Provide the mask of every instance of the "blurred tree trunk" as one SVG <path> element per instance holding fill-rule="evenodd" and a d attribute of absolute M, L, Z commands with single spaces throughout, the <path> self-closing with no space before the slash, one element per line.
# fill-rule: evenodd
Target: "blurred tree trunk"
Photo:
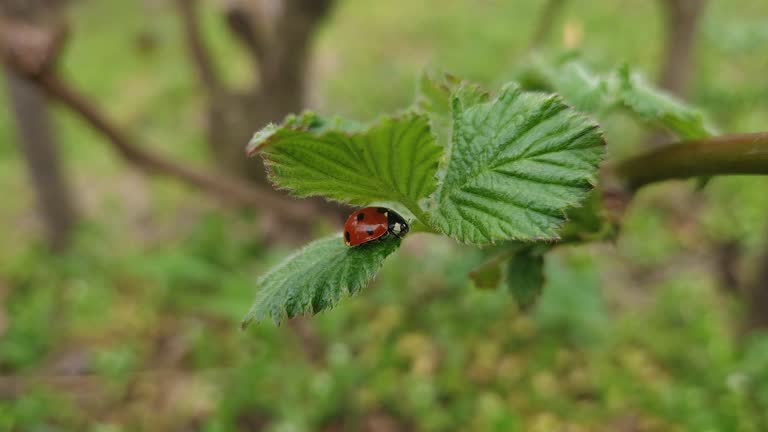
<path fill-rule="evenodd" d="M 223 169 L 261 183 L 265 182 L 265 171 L 259 159 L 244 158 L 244 148 L 256 130 L 271 122 L 280 122 L 287 114 L 300 112 L 305 106 L 306 78 L 312 36 L 324 17 L 328 14 L 333 4 L 333 0 L 230 0 L 226 2 L 224 14 L 230 30 L 252 59 L 258 83 L 247 90 L 235 90 L 226 86 L 217 73 L 214 59 L 205 46 L 198 20 L 198 0 L 178 0 L 186 35 L 188 50 L 196 66 L 198 77 L 208 96 L 208 137 L 212 152 Z"/>
<path fill-rule="evenodd" d="M 695 43 L 700 20 L 706 4 L 706 0 L 661 0 L 665 16 L 666 39 L 659 81 L 660 86 L 679 96 L 684 97 L 688 94 L 690 79 L 694 64 Z"/>
<path fill-rule="evenodd" d="M 700 18 L 705 8 L 706 0 L 660 0 L 664 17 L 665 37 L 659 74 L 659 86 L 664 89 L 679 97 L 684 98 L 688 95 L 690 82 L 694 64 L 695 45 Z M 667 132 L 659 130 L 652 133 L 647 140 L 647 145 L 651 147 L 658 146 L 669 140 L 670 136 Z"/>
<path fill-rule="evenodd" d="M 693 68 L 696 37 L 700 23 L 706 4 L 706 0 L 660 0 L 665 14 L 666 37 L 663 60 L 659 75 L 659 85 L 677 96 L 684 97 L 688 95 Z M 740 296 L 745 306 L 745 318 L 741 331 L 746 335 L 755 330 L 768 329 L 768 236 L 766 236 L 765 250 L 759 260 L 757 277 L 751 283 L 745 282 L 738 269 L 741 261 L 741 245 L 736 242 L 723 242 L 715 246 L 717 254 L 718 264 L 716 268 L 721 288 L 724 292 Z M 665 134 L 658 132 L 652 135 L 649 140 L 650 145 L 657 145 L 663 143 Z"/>
<path fill-rule="evenodd" d="M 218 74 L 214 57 L 207 49 L 199 23 L 199 0 L 177 0 L 188 50 L 195 67 L 199 81 L 207 96 L 208 140 L 213 156 L 224 171 L 263 185 L 269 185 L 261 158 L 246 158 L 244 152 L 245 146 L 257 130 L 270 123 L 278 123 L 288 114 L 301 112 L 305 107 L 305 95 L 307 86 L 307 68 L 311 51 L 312 37 L 333 6 L 335 0 L 225 0 L 224 13 L 229 30 L 252 60 L 255 79 L 254 85 L 246 89 L 233 89 L 226 85 Z M 265 208 L 263 227 L 268 239 L 295 236 L 302 238 L 308 234 L 309 225 L 285 227 L 285 221 Z M 341 205 L 329 203 L 319 197 L 307 200 L 322 212 L 338 215 L 339 222 L 347 212 Z M 288 199 L 286 192 L 274 191 L 275 195 Z"/>
<path fill-rule="evenodd" d="M 538 48 L 544 45 L 554 32 L 557 24 L 564 11 L 566 4 L 566 0 L 547 0 L 543 7 L 538 19 L 537 25 L 535 27 L 529 45 L 529 49 L 533 49 Z"/>
<path fill-rule="evenodd" d="M 67 247 L 76 219 L 76 213 L 64 173 L 60 166 L 54 130 L 49 111 L 48 101 L 43 91 L 29 78 L 21 75 L 11 68 L 5 68 L 9 100 L 15 119 L 18 143 L 24 157 L 31 180 L 37 196 L 38 206 L 47 231 L 48 243 L 53 250 L 60 251 Z M 62 1 L 58 0 L 0 0 L 1 31 L 3 39 L 13 39 L 17 47 L 23 47 L 24 52 L 15 53 L 20 62 L 19 67 L 31 71 L 41 71 L 49 66 L 47 54 L 56 50 L 61 42 L 40 37 L 46 33 L 36 31 L 46 26 L 57 25 Z M 25 24 L 12 26 L 12 22 Z"/>
<path fill-rule="evenodd" d="M 39 87 L 27 78 L 19 76 L 14 71 L 6 70 L 6 77 L 8 85 L 8 93 L 15 117 L 18 144 L 22 151 L 32 183 L 36 192 L 40 212 L 46 228 L 49 245 L 54 251 L 61 251 L 67 247 L 76 218 L 72 197 L 59 161 L 56 142 L 46 97 Z"/>
<path fill-rule="evenodd" d="M 747 315 L 745 329 L 746 334 L 755 330 L 763 330 L 768 329 L 768 235 L 766 235 L 764 249 L 761 257 L 759 258 L 756 277 L 752 283 L 747 285 L 744 293 L 745 303 L 747 306 Z"/>

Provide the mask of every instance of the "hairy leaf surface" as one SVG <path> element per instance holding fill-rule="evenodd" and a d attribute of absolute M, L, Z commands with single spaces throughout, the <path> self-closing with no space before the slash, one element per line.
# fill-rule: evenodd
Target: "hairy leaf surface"
<path fill-rule="evenodd" d="M 523 251 L 509 259 L 507 263 L 507 287 L 522 310 L 528 309 L 536 302 L 542 291 L 545 282 L 544 271 L 544 260 L 542 255 L 528 251 Z"/>
<path fill-rule="evenodd" d="M 430 222 L 442 232 L 464 243 L 485 244 L 505 240 L 557 239 L 557 230 L 565 220 L 565 210 L 579 202 L 596 181 L 597 166 L 604 154 L 604 142 L 597 124 L 569 108 L 559 96 L 524 92 L 516 85 L 507 85 L 497 98 L 489 102 L 479 103 L 476 99 L 453 96 L 452 101 L 452 144 L 441 170 L 443 183 L 434 196 Z"/>
<path fill-rule="evenodd" d="M 451 143 L 452 111 L 452 98 L 458 98 L 465 105 L 472 105 L 485 102 L 489 99 L 489 93 L 478 85 L 461 80 L 449 74 L 444 74 L 441 80 L 425 73 L 420 81 L 416 104 L 417 108 L 429 116 L 431 127 L 437 138 L 437 144 L 449 148 Z"/>
<path fill-rule="evenodd" d="M 498 288 L 503 278 L 502 266 L 498 259 L 491 259 L 479 266 L 469 274 L 470 279 L 472 280 L 476 288 L 487 290 Z"/>
<path fill-rule="evenodd" d="M 707 122 L 702 112 L 690 106 L 650 84 L 638 74 L 631 72 L 627 66 L 618 70 L 619 89 L 620 97 L 624 105 L 632 112 L 644 121 L 666 128 L 682 139 L 699 139 L 717 134 L 717 130 Z"/>
<path fill-rule="evenodd" d="M 549 58 L 536 56 L 520 71 L 519 76 L 525 89 L 540 90 L 559 93 L 570 105 L 581 111 L 597 114 L 604 114 L 617 106 L 618 96 L 615 90 L 615 80 L 611 77 L 598 74 L 593 71 L 583 62 L 571 56 L 564 58 Z"/>
<path fill-rule="evenodd" d="M 388 256 L 398 249 L 401 241 L 395 237 L 353 248 L 347 247 L 339 234 L 312 242 L 286 259 L 257 281 L 258 290 L 255 302 L 242 324 L 243 328 L 252 322 L 269 319 L 279 324 L 285 317 L 289 318 L 304 314 L 314 314 L 333 307 L 344 297 L 355 294 L 372 280 Z"/>
<path fill-rule="evenodd" d="M 249 153 L 260 152 L 273 182 L 280 188 L 287 189 L 298 197 L 321 196 L 348 204 L 365 205 L 377 201 L 389 201 L 400 202 L 411 208 L 421 199 L 433 192 L 436 186 L 435 175 L 442 150 L 436 143 L 430 129 L 427 116 L 411 113 L 398 118 L 387 118 L 367 129 L 351 133 L 348 126 L 341 130 L 334 128 L 335 123 L 325 123 L 319 126 L 307 120 L 289 120 L 282 127 L 271 126 L 257 133 L 249 146 Z"/>

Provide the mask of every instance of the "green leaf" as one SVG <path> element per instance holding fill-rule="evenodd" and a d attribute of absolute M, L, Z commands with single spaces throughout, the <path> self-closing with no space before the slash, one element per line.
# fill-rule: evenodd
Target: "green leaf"
<path fill-rule="evenodd" d="M 536 302 L 542 291 L 545 282 L 544 269 L 544 260 L 543 255 L 532 251 L 522 251 L 508 260 L 506 265 L 507 281 L 507 288 L 515 299 L 521 310 L 527 310 Z"/>
<path fill-rule="evenodd" d="M 242 323 L 243 329 L 252 322 L 270 319 L 278 324 L 286 317 L 290 318 L 304 314 L 315 314 L 335 306 L 343 296 L 350 296 L 355 294 L 368 284 L 378 271 L 387 257 L 399 248 L 400 239 L 393 236 L 387 239 L 352 248 L 346 246 L 340 235 L 334 235 L 313 242 L 286 259 L 257 281 L 258 290 L 255 302 Z"/>
<path fill-rule="evenodd" d="M 579 203 L 596 181 L 597 167 L 604 154 L 604 142 L 597 124 L 568 107 L 559 96 L 524 92 L 516 85 L 507 85 L 497 98 L 489 102 L 477 103 L 476 99 L 454 96 L 452 100 L 453 136 L 449 154 L 441 168 L 442 184 L 434 196 L 430 217 L 431 224 L 444 233 L 462 242 L 476 244 L 484 244 L 507 240 L 529 240 L 558 239 L 557 232 L 564 222 L 566 209 Z"/>
<path fill-rule="evenodd" d="M 417 109 L 429 116 L 431 128 L 437 137 L 437 143 L 444 146 L 449 145 L 451 137 L 451 119 L 452 97 L 460 98 L 467 106 L 485 102 L 489 99 L 489 93 L 478 85 L 461 80 L 449 74 L 444 74 L 441 80 L 436 78 L 425 72 L 420 80 L 416 103 Z"/>
<path fill-rule="evenodd" d="M 632 73 L 628 67 L 624 65 L 617 73 L 620 97 L 625 107 L 644 121 L 667 129 L 682 139 L 699 139 L 715 135 L 719 132 L 708 123 L 701 111 L 689 106 L 667 93 L 656 88 L 645 80 L 640 74 Z"/>
<path fill-rule="evenodd" d="M 580 62 L 573 61 L 563 65 L 555 76 L 552 77 L 557 92 L 574 107 L 582 111 L 593 112 L 599 112 L 606 111 L 612 107 L 615 102 L 609 88 L 609 84 L 606 79 L 594 73 Z"/>
<path fill-rule="evenodd" d="M 452 105 L 452 98 L 457 97 L 463 101 L 466 105 L 472 105 L 488 101 L 489 96 L 488 92 L 478 85 L 470 82 L 461 80 L 449 74 L 444 74 L 442 79 L 435 78 L 428 73 L 424 73 L 420 79 L 416 105 L 420 111 L 426 112 L 432 115 L 438 115 L 450 120 Z"/>
<path fill-rule="evenodd" d="M 491 259 L 481 265 L 474 270 L 470 272 L 469 276 L 477 289 L 496 289 L 499 285 L 503 277 L 502 268 L 501 264 L 498 259 Z"/>
<path fill-rule="evenodd" d="M 249 155 L 260 151 L 273 182 L 280 188 L 287 189 L 298 197 L 321 196 L 347 204 L 366 205 L 375 201 L 392 201 L 402 203 L 415 214 L 419 214 L 418 201 L 433 192 L 436 187 L 435 175 L 442 150 L 436 143 L 429 126 L 427 115 L 410 113 L 398 118 L 387 118 L 368 128 L 352 134 L 347 124 L 340 131 L 334 127 L 340 123 L 318 121 L 316 116 L 306 114 L 299 118 L 290 118 L 281 126 L 269 126 L 256 134 L 248 147 Z"/>
<path fill-rule="evenodd" d="M 603 208 L 603 203 L 602 194 L 599 188 L 592 191 L 584 201 L 582 206 L 569 209 L 567 213 L 567 221 L 561 230 L 560 234 L 562 238 L 562 242 L 593 242 L 605 240 L 613 238 L 618 234 L 616 228 L 608 218 Z"/>
<path fill-rule="evenodd" d="M 446 117 L 450 117 L 450 102 L 452 90 L 456 83 L 452 81 L 451 75 L 445 75 L 443 80 L 436 79 L 429 72 L 423 72 L 420 78 L 417 95 L 416 105 L 421 111 L 442 115 Z"/>
<path fill-rule="evenodd" d="M 626 65 L 610 73 L 598 73 L 592 70 L 575 55 L 564 55 L 537 56 L 530 59 L 518 74 L 528 88 L 532 87 L 556 92 L 577 109 L 602 115 L 612 111 L 616 108 L 624 108 L 640 120 L 653 126 L 666 128 L 681 139 L 697 139 L 715 135 L 719 133 L 706 119 L 702 112 L 649 83 L 641 74 L 634 72 Z"/>
<path fill-rule="evenodd" d="M 595 72 L 572 54 L 565 57 L 557 56 L 553 58 L 538 56 L 534 56 L 517 75 L 524 81 L 524 88 L 529 89 L 544 90 L 558 93 L 571 105 L 581 111 L 599 114 L 604 114 L 615 108 L 618 102 L 618 97 L 612 77 L 605 76 Z"/>

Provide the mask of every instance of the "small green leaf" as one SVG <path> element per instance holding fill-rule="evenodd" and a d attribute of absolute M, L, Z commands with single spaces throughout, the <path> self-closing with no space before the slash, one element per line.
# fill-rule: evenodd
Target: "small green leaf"
<path fill-rule="evenodd" d="M 496 289 L 500 284 L 503 276 L 501 263 L 496 259 L 491 259 L 470 272 L 469 276 L 476 288 L 485 290 Z"/>
<path fill-rule="evenodd" d="M 251 322 L 271 319 L 278 324 L 286 317 L 290 318 L 301 314 L 315 314 L 335 306 L 343 296 L 354 295 L 371 281 L 387 257 L 399 248 L 400 238 L 394 237 L 353 248 L 347 247 L 339 234 L 312 242 L 286 259 L 257 281 L 258 290 L 255 303 L 241 324 L 244 329 Z"/>
<path fill-rule="evenodd" d="M 702 112 L 685 104 L 669 94 L 650 85 L 640 74 L 632 73 L 628 67 L 624 65 L 617 73 L 621 100 L 626 107 L 644 121 L 667 129 L 682 139 L 698 139 L 716 135 L 718 131 L 707 122 Z"/>
<path fill-rule="evenodd" d="M 588 112 L 599 112 L 606 111 L 615 103 L 610 92 L 608 82 L 602 77 L 594 73 L 580 62 L 573 61 L 563 65 L 557 75 L 552 77 L 556 84 L 556 91 L 566 100 L 577 109 Z"/>
<path fill-rule="evenodd" d="M 567 212 L 567 221 L 560 233 L 563 242 L 571 242 L 600 241 L 613 238 L 617 233 L 614 225 L 608 219 L 603 209 L 602 192 L 598 188 L 591 191 L 580 207 L 572 207 Z"/>
<path fill-rule="evenodd" d="M 564 58 L 560 56 L 553 58 L 534 56 L 519 75 L 524 81 L 526 89 L 533 89 L 544 90 L 558 93 L 571 105 L 580 111 L 601 114 L 606 113 L 617 106 L 618 98 L 612 78 L 596 73 L 576 57 L 570 55 Z"/>
<path fill-rule="evenodd" d="M 420 213 L 417 200 L 427 197 L 436 187 L 435 175 L 442 150 L 436 143 L 429 126 L 427 115 L 410 113 L 398 118 L 387 118 L 369 128 L 356 133 L 350 133 L 351 126 L 344 124 L 342 130 L 335 129 L 339 122 L 322 122 L 309 113 L 299 118 L 289 118 L 281 127 L 269 126 L 256 134 L 248 147 L 249 154 L 260 152 L 270 173 L 270 178 L 279 187 L 289 190 L 298 197 L 321 196 L 347 204 L 366 205 L 375 201 L 392 201 L 402 203 L 416 214 Z"/>
<path fill-rule="evenodd" d="M 416 104 L 419 109 L 425 112 L 433 113 L 438 115 L 442 115 L 446 117 L 450 117 L 450 101 L 453 85 L 446 80 L 439 80 L 435 78 L 428 72 L 424 72 L 421 76 L 419 82 Z"/>
<path fill-rule="evenodd" d="M 506 266 L 507 278 L 507 287 L 519 306 L 521 310 L 527 310 L 536 302 L 542 291 L 545 282 L 544 269 L 544 260 L 543 255 L 530 251 L 522 251 L 509 259 Z"/>
<path fill-rule="evenodd" d="M 618 70 L 618 77 L 620 97 L 627 108 L 642 120 L 653 125 L 667 129 L 679 138 L 687 140 L 694 140 L 718 135 L 719 131 L 707 121 L 703 113 L 648 83 L 640 74 L 631 72 L 627 65 Z M 710 177 L 700 177 L 697 182 L 697 188 L 702 189 L 709 181 Z"/>
<path fill-rule="evenodd" d="M 532 87 L 556 92 L 577 109 L 602 115 L 606 114 L 617 108 L 624 108 L 640 120 L 653 126 L 666 128 L 681 139 L 697 139 L 715 135 L 719 133 L 706 119 L 702 112 L 658 88 L 643 78 L 641 74 L 634 72 L 626 65 L 610 73 L 596 73 L 574 55 L 563 56 L 533 57 L 517 75 L 526 83 L 526 88 Z"/>
<path fill-rule="evenodd" d="M 444 146 L 450 144 L 451 134 L 451 102 L 453 97 L 459 98 L 465 105 L 469 106 L 485 102 L 489 99 L 489 93 L 478 85 L 461 80 L 449 74 L 444 74 L 442 79 L 435 78 L 425 72 L 421 78 L 416 102 L 416 106 L 419 111 L 428 114 L 433 132 L 437 135 L 437 143 Z"/>
<path fill-rule="evenodd" d="M 565 222 L 565 210 L 579 203 L 596 181 L 597 167 L 604 154 L 604 142 L 597 124 L 568 107 L 559 96 L 524 92 L 516 85 L 507 85 L 496 99 L 485 103 L 477 103 L 477 99 L 453 96 L 452 101 L 452 145 L 441 169 L 442 184 L 435 194 L 430 222 L 442 232 L 464 243 L 485 244 L 508 240 L 558 239 L 557 229 Z"/>

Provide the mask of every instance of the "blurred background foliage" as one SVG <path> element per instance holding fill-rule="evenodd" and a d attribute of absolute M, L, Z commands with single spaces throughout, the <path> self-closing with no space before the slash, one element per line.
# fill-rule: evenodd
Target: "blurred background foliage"
<path fill-rule="evenodd" d="M 688 183 L 671 183 L 644 189 L 629 208 L 621 237 L 613 244 L 561 248 L 546 260 L 547 286 L 534 312 L 521 314 L 507 294 L 474 289 L 466 276 L 483 258 L 479 252 L 424 235 L 412 235 L 369 288 L 332 311 L 279 328 L 265 323 L 240 333 L 238 323 L 253 300 L 255 276 L 285 255 L 291 246 L 266 242 L 257 214 L 223 208 L 172 181 L 146 178 L 107 151 L 99 136 L 62 108 L 55 116 L 63 160 L 84 217 L 70 251 L 54 256 L 42 244 L 33 194 L 14 142 L 14 127 L 7 103 L 0 108 L 0 397 L 0 431 L 340 431 L 463 430 L 486 431 L 768 431 L 768 334 L 738 332 L 745 305 L 721 279 L 721 245 L 737 245 L 739 279 L 755 278 L 768 227 L 768 178 L 717 178 L 701 192 Z M 526 57 L 541 2 L 488 0 L 408 1 L 341 0 L 315 38 L 310 74 L 309 105 L 316 111 L 367 120 L 410 104 L 420 71 L 433 66 L 492 86 L 510 79 Z M 74 31 L 62 65 L 63 74 L 134 134 L 149 140 L 180 161 L 207 162 L 202 98 L 185 52 L 178 20 L 169 2 L 74 1 L 68 13 Z M 764 131 L 768 117 L 768 3 L 762 0 L 710 0 L 699 30 L 689 101 L 705 109 L 724 132 Z M 626 62 L 654 77 L 663 45 L 663 22 L 657 1 L 575 0 L 568 2 L 549 45 L 576 44 L 590 62 L 605 70 Z M 203 29 L 226 81 L 244 87 L 252 80 L 249 60 L 233 42 L 213 2 L 205 2 Z M 644 145 L 645 131 L 618 116 L 604 123 L 611 157 L 632 154 Z"/>

